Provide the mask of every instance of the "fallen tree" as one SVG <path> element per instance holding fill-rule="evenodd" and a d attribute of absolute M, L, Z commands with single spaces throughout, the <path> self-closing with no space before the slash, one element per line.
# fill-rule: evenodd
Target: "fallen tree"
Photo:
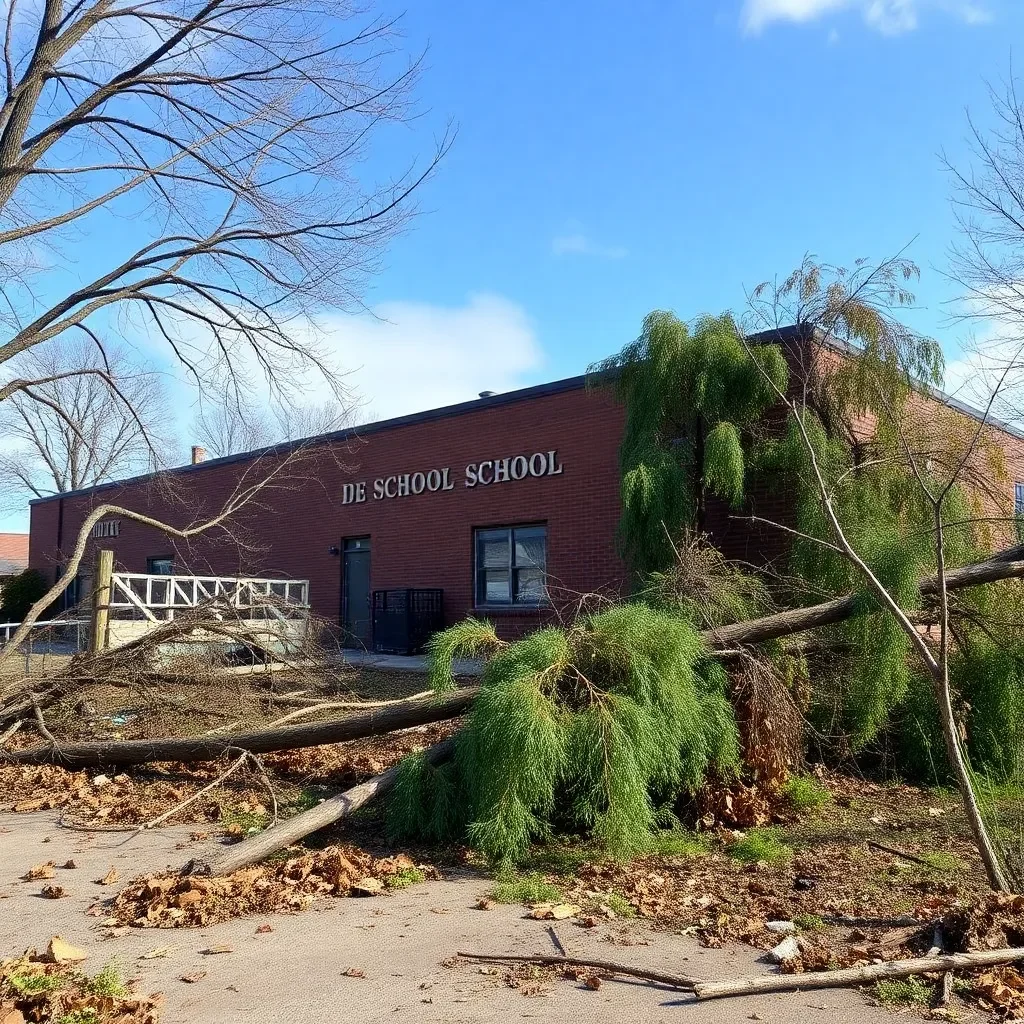
<path fill-rule="evenodd" d="M 133 765 L 157 761 L 195 762 L 215 760 L 229 750 L 243 750 L 256 754 L 343 742 L 459 717 L 468 710 L 479 689 L 473 686 L 433 700 L 411 700 L 399 706 L 383 708 L 328 721 L 218 736 L 206 736 L 84 743 L 48 744 L 23 750 L 0 752 L 0 764 L 54 764 L 70 769 Z"/>
<path fill-rule="evenodd" d="M 260 753 L 340 742 L 457 717 L 469 710 L 478 688 L 467 688 L 441 701 L 416 701 L 404 706 L 307 725 L 260 730 L 221 737 L 165 738 L 145 740 L 46 745 L 18 751 L 0 751 L 0 763 L 53 764 L 75 769 L 90 767 L 131 765 L 156 761 L 213 761 L 231 747 Z M 746 644 L 754 644 L 834 624 L 855 615 L 862 607 L 861 595 L 849 595 L 815 605 L 786 611 L 705 631 L 701 636 L 711 649 L 722 651 Z M 984 561 L 947 572 L 947 590 L 953 591 L 1024 576 L 1024 546 L 1015 545 Z M 18 699 L 0 712 L 0 726 L 32 714 L 31 694 L 19 694 Z M 934 594 L 939 580 L 929 576 L 920 583 L 921 594 Z M 46 692 L 51 701 L 67 694 L 67 686 L 49 686 Z"/>
<path fill-rule="evenodd" d="M 209 860 L 195 859 L 188 862 L 182 870 L 186 874 L 225 876 L 263 859 L 279 850 L 287 847 L 353 813 L 370 801 L 392 789 L 399 775 L 400 765 L 396 765 L 386 771 L 248 839 L 227 848 L 225 852 Z M 452 756 L 455 748 L 454 737 L 449 738 L 426 749 L 419 755 L 432 764 L 438 764 Z"/>

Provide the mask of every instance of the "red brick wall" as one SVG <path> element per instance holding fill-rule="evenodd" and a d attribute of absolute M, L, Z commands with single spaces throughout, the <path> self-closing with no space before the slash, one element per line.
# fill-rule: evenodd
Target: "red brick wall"
<path fill-rule="evenodd" d="M 576 389 L 496 404 L 485 404 L 457 414 L 369 431 L 362 437 L 288 461 L 266 457 L 193 468 L 148 482 L 102 489 L 94 495 L 49 500 L 32 507 L 30 564 L 51 576 L 74 541 L 82 520 L 98 502 L 123 504 L 183 528 L 217 513 L 235 489 L 244 489 L 274 472 L 273 480 L 224 527 L 176 543 L 152 528 L 122 519 L 119 536 L 100 542 L 114 550 L 118 568 L 145 572 L 147 557 L 174 555 L 178 571 L 308 578 L 315 612 L 336 621 L 340 610 L 341 559 L 327 552 L 345 537 L 371 536 L 371 587 L 442 587 L 447 621 L 454 622 L 473 611 L 473 532 L 476 527 L 545 522 L 548 528 L 548 566 L 556 611 L 569 610 L 582 595 L 596 592 L 610 596 L 623 592 L 626 572 L 615 551 L 615 533 L 620 510 L 618 454 L 624 412 L 607 393 Z M 735 511 L 711 501 L 706 525 L 728 556 L 759 564 L 772 560 L 782 569 L 790 542 L 782 531 L 742 520 L 752 514 L 792 526 L 792 495 L 787 487 L 760 480 L 743 510 Z M 463 486 L 467 463 L 556 449 L 563 474 L 470 488 Z M 450 466 L 453 491 L 374 501 L 374 478 Z M 997 515 L 1012 514 L 1014 480 L 1024 481 L 1024 442 L 1000 431 L 990 432 L 1006 454 L 1005 475 L 987 505 Z M 486 612 L 506 637 L 535 627 L 541 616 L 536 611 Z M 342 487 L 349 481 L 366 481 L 366 503 L 342 504 Z M 913 403 L 920 408 L 949 409 L 922 397 Z M 781 408 L 769 421 L 781 422 Z M 824 359 L 840 358 L 826 349 Z"/>
<path fill-rule="evenodd" d="M 344 537 L 371 536 L 371 587 L 443 587 L 447 621 L 456 621 L 473 610 L 473 530 L 477 527 L 547 522 L 551 598 L 559 608 L 571 606 L 579 594 L 620 592 L 625 571 L 615 552 L 614 537 L 620 509 L 618 455 L 624 412 L 608 395 L 577 388 L 416 423 L 368 431 L 363 437 L 282 465 L 279 459 L 214 464 L 164 476 L 162 483 L 146 482 L 103 489 L 94 495 L 63 498 L 63 549 L 70 550 L 84 516 L 99 502 L 122 504 L 182 527 L 216 513 L 235 488 L 254 483 L 274 468 L 278 475 L 229 525 L 186 541 L 171 542 L 157 530 L 122 519 L 119 536 L 99 542 L 114 550 L 117 568 L 145 572 L 147 557 L 175 554 L 176 571 L 254 574 L 309 579 L 315 612 L 336 621 L 340 608 L 341 558 L 328 554 Z M 470 488 L 464 485 L 465 466 L 482 460 L 556 450 L 562 474 Z M 374 478 L 450 466 L 453 490 L 374 501 Z M 31 564 L 52 576 L 61 559 L 57 540 L 60 499 L 32 506 Z M 508 636 L 537 625 L 538 612 L 486 613 Z M 366 480 L 367 500 L 361 504 L 341 504 L 344 482 Z"/>

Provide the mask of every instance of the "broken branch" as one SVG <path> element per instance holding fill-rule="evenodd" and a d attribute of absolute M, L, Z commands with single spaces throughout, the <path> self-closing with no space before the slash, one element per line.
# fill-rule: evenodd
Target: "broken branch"
<path fill-rule="evenodd" d="M 106 766 L 139 764 L 155 761 L 199 762 L 216 759 L 232 748 L 260 753 L 337 743 L 459 717 L 469 709 L 478 691 L 476 687 L 463 689 L 437 700 L 403 702 L 402 705 L 328 721 L 219 736 L 205 736 L 47 745 L 18 751 L 0 751 L 0 763 L 23 764 L 55 764 L 71 769 Z"/>
<path fill-rule="evenodd" d="M 483 954 L 468 952 L 458 952 L 456 956 L 468 960 L 488 962 L 530 963 L 542 966 L 567 966 L 593 969 L 606 973 L 633 977 L 678 989 L 692 991 L 703 982 L 699 979 L 638 968 L 611 961 L 570 958 L 564 956 Z"/>
<path fill-rule="evenodd" d="M 886 979 L 901 978 L 933 972 L 939 973 L 1005 964 L 1024 959 L 1024 948 L 1018 947 L 885 962 L 833 971 L 782 975 L 761 975 L 714 982 L 698 982 L 694 988 L 698 1000 L 759 993 L 844 987 Z"/>
<path fill-rule="evenodd" d="M 383 773 L 322 802 L 318 805 L 233 846 L 209 861 L 194 859 L 182 869 L 185 874 L 225 876 L 256 862 L 353 813 L 371 800 L 389 791 L 397 781 L 400 765 L 396 765 Z M 450 737 L 422 752 L 431 763 L 436 764 L 450 757 L 454 752 L 454 738 Z"/>

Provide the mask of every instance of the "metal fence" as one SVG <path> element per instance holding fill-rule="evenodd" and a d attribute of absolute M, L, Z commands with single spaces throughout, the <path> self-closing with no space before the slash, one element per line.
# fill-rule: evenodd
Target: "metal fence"
<path fill-rule="evenodd" d="M 84 649 L 87 642 L 89 623 L 87 619 L 57 619 L 40 621 L 32 624 L 28 634 L 20 646 L 27 654 L 34 653 L 73 654 Z M 20 626 L 20 622 L 0 623 L 0 647 L 6 647 Z"/>

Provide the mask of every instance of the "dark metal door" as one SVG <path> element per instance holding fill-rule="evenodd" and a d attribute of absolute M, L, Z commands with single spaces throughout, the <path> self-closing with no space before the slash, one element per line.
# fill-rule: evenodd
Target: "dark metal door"
<path fill-rule="evenodd" d="M 370 537 L 348 538 L 343 541 L 342 574 L 342 617 L 345 646 L 370 649 L 372 641 L 371 594 L 370 587 Z"/>

